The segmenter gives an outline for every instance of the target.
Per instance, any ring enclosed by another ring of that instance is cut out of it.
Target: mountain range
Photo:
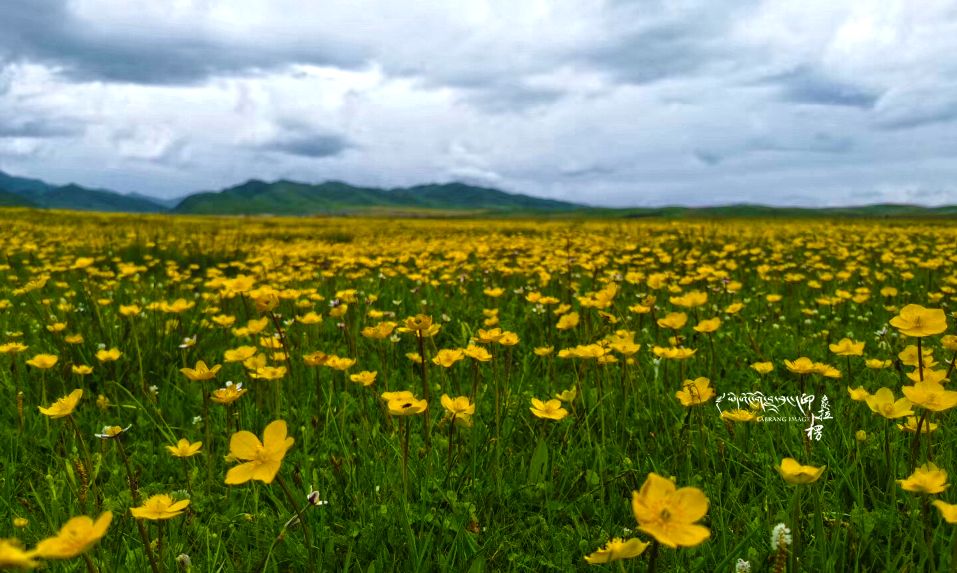
[[[600,208],[506,192],[496,189],[456,182],[387,189],[357,186],[337,181],[312,184],[285,180],[270,182],[253,180],[218,191],[199,192],[175,199],[164,200],[134,193],[124,194],[104,189],[93,189],[74,184],[56,186],[37,179],[13,176],[0,171],[0,207],[23,207],[112,212],[223,215],[363,215],[412,216],[551,215],[642,218],[727,217],[957,217],[957,206],[927,207],[902,204],[882,204],[853,207],[809,208],[742,204],[707,207]]]
[[[237,215],[252,215],[389,214],[472,214],[513,212],[534,213],[551,213],[570,212],[586,208],[573,203],[539,198],[461,183],[432,184],[403,188],[386,189],[356,186],[336,181],[313,184],[282,180],[271,182],[253,180],[218,191],[201,192],[166,201],[137,194],[123,194],[108,190],[87,188],[74,184],[55,186],[41,180],[13,176],[0,171],[0,206],[13,206],[114,212]]]

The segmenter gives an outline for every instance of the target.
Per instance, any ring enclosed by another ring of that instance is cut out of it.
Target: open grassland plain
[[[957,225],[938,221],[547,221],[228,218],[108,215],[10,210],[0,213],[0,433],[0,568],[46,568],[52,571],[575,571],[949,571],[957,564],[957,497],[947,477],[956,469],[953,370],[957,347],[953,312],[957,298]]]

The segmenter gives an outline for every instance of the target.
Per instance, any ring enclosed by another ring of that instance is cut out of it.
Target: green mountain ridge
[[[51,185],[40,180],[14,176],[0,171],[0,188],[21,198],[23,202],[0,203],[6,206],[26,206],[43,208],[72,210],[139,213],[155,213],[167,210],[160,202],[138,195],[127,195],[104,189],[92,189],[73,184],[61,186]]]
[[[206,192],[188,196],[173,209],[173,213],[210,214],[250,214],[303,215],[360,213],[372,210],[463,210],[481,212],[526,211],[569,212],[585,208],[577,204],[508,193],[500,190],[456,183],[421,185],[407,188],[385,189],[355,186],[339,181],[311,184],[282,180],[270,183],[257,179],[217,192]]]
[[[38,179],[14,176],[0,171],[0,207],[22,207],[111,212],[219,215],[279,215],[283,216],[348,215],[422,217],[521,217],[526,216],[547,217],[652,218],[800,218],[823,217],[846,218],[947,218],[957,216],[957,205],[933,207],[905,204],[882,204],[836,207],[786,207],[744,203],[703,207],[674,206],[619,208],[592,207],[569,202],[540,198],[457,182],[387,189],[352,185],[337,180],[314,184],[285,180],[269,182],[254,179],[219,191],[200,192],[175,199],[159,199],[135,193],[123,194],[103,189],[91,189],[74,184],[55,186]]]

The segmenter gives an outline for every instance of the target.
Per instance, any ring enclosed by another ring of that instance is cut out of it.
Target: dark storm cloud
[[[641,84],[699,73],[713,65],[738,66],[753,57],[751,50],[732,45],[728,41],[730,29],[737,22],[742,11],[754,6],[756,2],[747,0],[739,2],[693,2],[678,4],[663,2],[617,2],[609,15],[610,24],[620,28],[620,32],[604,40],[598,39],[596,46],[585,51],[584,57],[590,64],[607,70],[620,82]]]
[[[41,62],[60,68],[68,77],[83,81],[96,80],[161,85],[189,84],[200,82],[211,76],[242,73],[260,69],[277,69],[296,63],[308,63],[352,68],[361,66],[367,60],[363,50],[345,45],[325,46],[320,36],[295,48],[283,43],[281,48],[272,47],[274,38],[247,38],[251,42],[221,42],[212,37],[186,34],[170,34],[154,28],[157,23],[146,20],[137,23],[141,30],[112,30],[104,34],[89,22],[78,20],[64,0],[3,0],[0,4],[0,60]]]
[[[276,140],[260,147],[263,149],[298,156],[314,158],[332,157],[342,154],[353,146],[347,138],[334,134],[299,134]]]
[[[826,73],[809,66],[801,66],[791,71],[768,78],[767,83],[778,87],[784,100],[799,103],[866,108],[872,107],[878,100],[881,93],[856,85],[849,81],[830,77]]]

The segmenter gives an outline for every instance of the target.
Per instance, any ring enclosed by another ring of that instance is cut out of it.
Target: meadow
[[[0,213],[0,385],[0,568],[63,571],[457,571],[948,571],[957,568],[957,499],[947,473],[957,469],[951,377],[957,355],[954,306],[957,299],[957,226],[945,221],[869,220],[432,220],[356,218],[269,218],[107,215],[10,209]]]

